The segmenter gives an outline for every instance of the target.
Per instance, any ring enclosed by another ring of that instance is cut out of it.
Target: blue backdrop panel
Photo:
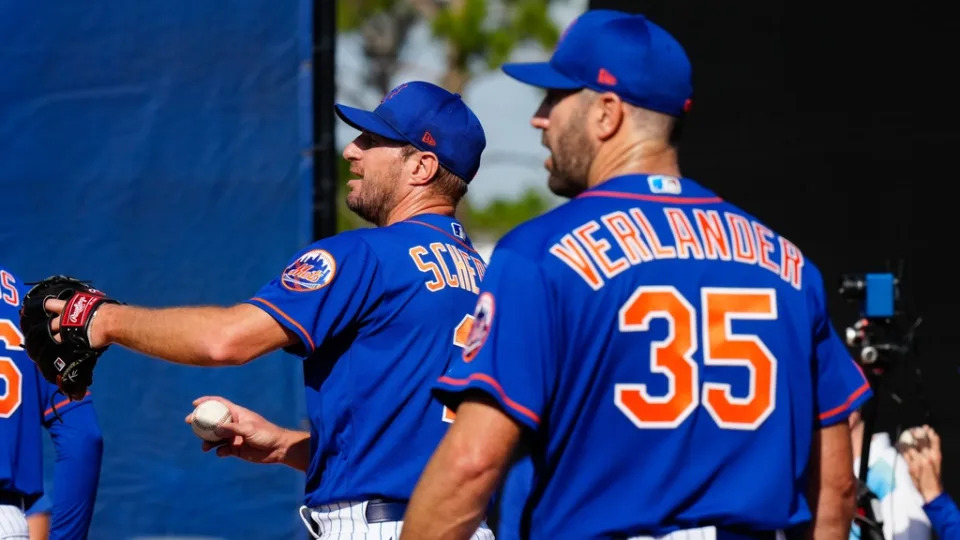
[[[27,281],[62,272],[85,279],[127,303],[151,306],[190,304],[228,305],[248,297],[283,268],[288,257],[309,241],[312,192],[306,149],[310,149],[310,2],[237,1],[228,3],[169,0],[162,2],[7,2],[0,4],[0,242],[0,260]],[[280,466],[260,466],[199,452],[200,443],[183,420],[196,396],[220,393],[285,426],[300,426],[304,420],[301,365],[297,358],[278,352],[242,367],[213,369],[178,367],[113,347],[101,359],[92,389],[105,438],[105,457],[91,539],[174,537],[245,538],[290,538],[303,536],[296,511],[302,497],[302,474]]]

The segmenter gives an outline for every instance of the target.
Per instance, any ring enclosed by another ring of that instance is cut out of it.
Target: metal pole
[[[313,76],[312,81],[314,156],[313,170],[314,184],[313,209],[313,236],[315,240],[333,235],[337,232],[336,208],[338,176],[338,155],[335,142],[334,115],[334,106],[336,90],[335,77],[336,11],[336,0],[313,0],[313,15],[312,58]]]

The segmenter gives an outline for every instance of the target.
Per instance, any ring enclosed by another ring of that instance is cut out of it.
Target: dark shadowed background
[[[953,253],[955,203],[951,197],[958,140],[956,86],[944,54],[956,47],[950,21],[932,4],[900,3],[890,12],[860,3],[760,1],[722,3],[699,0],[592,0],[589,7],[641,12],[673,33],[684,45],[694,65],[694,100],[681,145],[681,170],[769,223],[799,246],[823,271],[838,333],[857,319],[859,305],[842,300],[837,293],[839,277],[844,272],[883,272],[904,265],[901,287],[903,306],[924,319],[917,331],[915,359],[893,367],[881,382],[878,428],[886,430],[928,422],[943,436],[945,488],[956,498],[960,493],[960,422],[956,322],[960,296],[955,278],[945,262]],[[889,396],[895,391],[902,404]]]

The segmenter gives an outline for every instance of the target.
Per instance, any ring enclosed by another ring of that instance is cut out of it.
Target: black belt
[[[16,492],[0,491],[0,505],[6,505],[15,506],[23,510],[25,509],[25,502],[26,498],[23,494]]]
[[[756,531],[732,529],[716,527],[716,540],[776,540],[777,536],[776,531]]]
[[[402,521],[407,508],[407,502],[400,500],[376,499],[372,499],[368,501],[365,511],[365,519],[368,524],[396,521]]]

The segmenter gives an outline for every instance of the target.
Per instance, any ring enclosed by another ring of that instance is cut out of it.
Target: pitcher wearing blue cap
[[[421,213],[453,215],[454,208],[466,192],[479,167],[481,153],[485,145],[484,133],[478,120],[457,94],[452,94],[430,83],[416,81],[402,84],[387,94],[380,105],[372,112],[341,105],[336,105],[336,113],[344,121],[363,133],[344,149],[343,157],[351,163],[351,173],[362,177],[348,182],[351,191],[347,199],[347,206],[364,219],[380,226],[391,224]],[[399,157],[400,162],[384,163],[384,156],[394,160]],[[421,190],[430,193],[429,197],[421,196]]]
[[[246,301],[230,307],[189,307],[153,310],[127,305],[102,305],[83,323],[94,348],[116,343],[171,362],[203,366],[241,365],[278,348],[302,358],[309,431],[280,428],[252,411],[217,396],[198,397],[194,405],[214,399],[224,403],[231,418],[217,429],[221,443],[204,442],[202,449],[259,463],[280,463],[307,473],[301,517],[313,538],[398,539],[407,501],[429,456],[452,421],[453,414],[431,396],[430,386],[465,344],[485,264],[453,213],[479,166],[486,139],[479,120],[459,96],[432,84],[414,81],[397,86],[373,112],[337,105],[338,116],[362,133],[343,150],[352,174],[348,206],[378,227],[349,231],[312,243],[293,255],[272,280]],[[261,380],[262,391],[272,399],[294,400],[281,389]],[[478,522],[469,536],[479,540],[493,538],[490,529]],[[60,314],[64,300],[50,300],[45,307]]]
[[[550,154],[546,163],[550,189],[573,200],[514,229],[497,243],[474,312],[474,324],[463,353],[434,384],[434,395],[458,415],[418,482],[406,517],[403,539],[466,538],[481,519],[492,492],[499,487],[497,538],[638,538],[768,540],[807,533],[816,538],[847,538],[853,514],[854,480],[847,417],[871,396],[869,385],[829,322],[821,273],[792,242],[744,211],[680,173],[674,141],[692,96],[691,67],[682,47],[667,31],[641,16],[599,9],[583,14],[564,34],[548,63],[504,65],[507,75],[548,92],[532,120]]]

